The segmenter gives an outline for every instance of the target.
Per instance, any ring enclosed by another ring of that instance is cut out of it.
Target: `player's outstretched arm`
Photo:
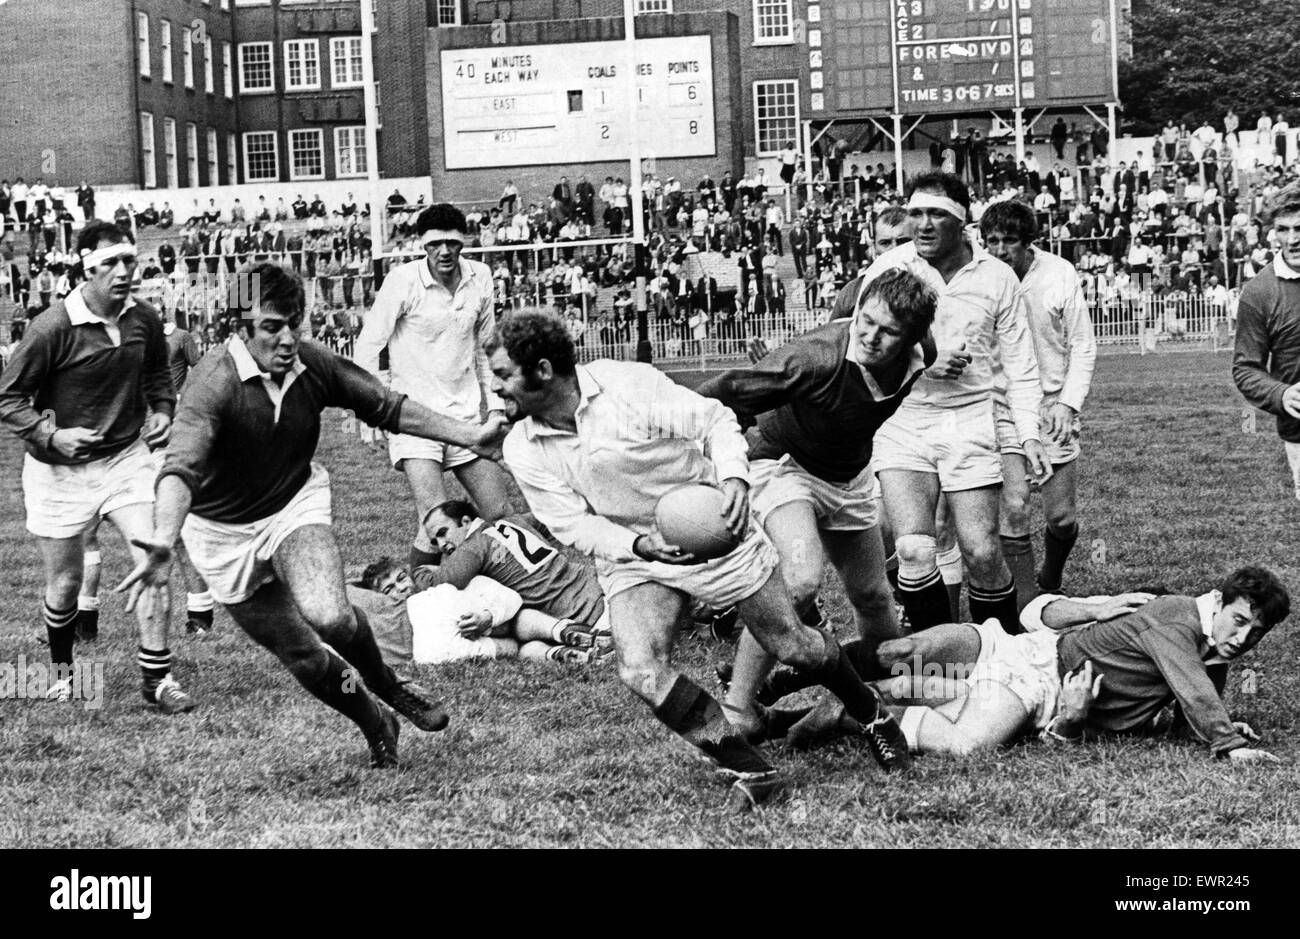
[[[484,424],[479,425],[457,420],[435,412],[410,398],[406,398],[396,426],[400,433],[431,439],[472,449],[484,456],[494,452],[507,433],[509,426],[504,415],[493,413]]]
[[[156,486],[153,536],[148,539],[132,539],[132,544],[144,551],[146,555],[115,589],[118,594],[130,590],[127,606],[128,612],[133,611],[143,595],[150,594],[149,602],[156,604],[166,601],[174,546],[192,502],[192,492],[189,486],[179,475],[167,474],[160,478]]]

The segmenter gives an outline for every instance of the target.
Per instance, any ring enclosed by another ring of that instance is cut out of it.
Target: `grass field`
[[[1234,669],[1227,692],[1231,711],[1255,725],[1284,766],[1233,767],[1189,742],[1124,741],[1061,750],[1033,742],[973,760],[922,758],[907,778],[885,778],[862,747],[842,742],[808,753],[772,752],[798,788],[791,801],[751,816],[731,819],[720,811],[725,791],[618,683],[612,668],[588,670],[512,662],[425,669],[423,676],[447,701],[454,723],[438,736],[403,727],[403,769],[380,774],[365,769],[365,745],[346,720],[316,703],[219,611],[215,636],[174,639],[179,674],[202,707],[190,715],[163,719],[139,699],[134,632],[116,598],[105,598],[101,642],[78,653],[103,662],[108,687],[102,709],[14,700],[0,702],[0,846],[581,846],[1053,847],[1300,846],[1300,748],[1295,741],[1300,694],[1300,640],[1288,621]],[[1246,434],[1226,355],[1104,356],[1088,406],[1081,492],[1083,535],[1067,573],[1067,585],[1083,595],[1160,582],[1177,592],[1201,593],[1236,564],[1259,561],[1300,589],[1296,526],[1300,513],[1270,419]],[[337,531],[349,565],[404,550],[412,525],[402,478],[330,419],[319,455],[333,474]],[[38,552],[23,530],[19,446],[6,435],[0,448],[0,663],[45,656],[32,637],[40,586]],[[677,656],[687,671],[706,676],[730,648],[684,636]],[[127,571],[121,541],[105,538],[106,585]],[[827,590],[841,635],[850,624],[837,588]]]

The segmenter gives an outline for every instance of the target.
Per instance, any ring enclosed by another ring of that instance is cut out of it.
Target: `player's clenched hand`
[[[86,455],[92,448],[103,440],[103,435],[89,429],[76,427],[56,429],[50,439],[50,448],[64,457],[70,459],[76,459]]]
[[[640,535],[634,540],[632,551],[644,560],[657,561],[670,564],[687,564],[696,563],[695,555],[683,551],[679,546],[668,544],[657,529],[653,529],[648,533]]]
[[[926,370],[926,374],[933,378],[946,379],[957,379],[972,360],[972,355],[966,351],[966,345],[963,341],[956,350],[940,350],[934,363]]]
[[[162,541],[154,541],[132,538],[131,544],[145,552],[144,556],[122,582],[116,587],[114,592],[119,593],[131,590],[126,607],[128,613],[134,610],[143,593],[147,590],[154,595],[150,602],[164,602],[169,582],[172,559],[172,546]],[[157,597],[161,593],[163,598]]]
[[[500,446],[510,428],[509,422],[503,412],[497,411],[492,411],[480,429],[478,440],[469,448],[479,455],[494,460],[500,456]]]
[[[1154,594],[1142,592],[1133,592],[1118,595],[1110,598],[1097,606],[1094,618],[1096,622],[1104,622],[1135,611],[1139,607],[1154,599]]]
[[[1067,443],[1073,424],[1075,413],[1073,408],[1058,401],[1052,404],[1047,413],[1047,432],[1050,439],[1057,444],[1063,446]]]
[[[1100,673],[1094,674],[1091,661],[1085,660],[1082,666],[1065,676],[1062,682],[1060,709],[1063,717],[1073,723],[1082,722],[1086,717],[1092,705],[1100,693],[1104,676]]]
[[[169,440],[172,419],[166,414],[161,412],[151,412],[145,422],[143,429],[143,438],[150,449],[155,450],[165,447]]]
[[[1029,481],[1036,486],[1042,486],[1053,476],[1053,471],[1051,463],[1041,442],[1035,439],[1031,439],[1023,443],[1024,454],[1030,470]]]
[[[493,624],[490,612],[485,610],[462,613],[458,619],[456,625],[457,630],[462,637],[468,639],[476,639],[486,634]]]
[[[1300,418],[1300,383],[1289,386],[1284,392],[1282,400],[1282,405],[1287,414],[1295,418]]]
[[[757,364],[771,352],[764,339],[760,337],[756,337],[749,342],[747,350],[749,361],[753,364]]]
[[[729,478],[722,481],[721,486],[723,491],[727,496],[727,501],[723,507],[722,514],[726,518],[728,530],[737,538],[743,538],[747,530],[749,513],[749,486],[746,481],[738,478]]]
[[[1265,762],[1270,763],[1280,763],[1281,761],[1278,757],[1266,751],[1244,747],[1231,750],[1228,754],[1230,760],[1239,763]]]

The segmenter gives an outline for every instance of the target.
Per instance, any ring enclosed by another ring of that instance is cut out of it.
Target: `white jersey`
[[[1089,391],[1097,353],[1094,331],[1077,273],[1073,265],[1060,256],[1032,248],[1031,266],[1020,283],[1028,315],[1030,330],[1038,363],[1042,391],[1047,395],[1059,395],[1059,400],[1079,413]]]
[[[484,263],[460,258],[461,279],[453,295],[433,276],[424,258],[395,267],[386,277],[356,341],[356,363],[378,375],[380,351],[388,347],[392,389],[408,395],[423,405],[460,420],[478,421],[484,400],[489,410],[502,409],[502,401],[490,392],[492,376],[483,343],[495,331],[494,286],[490,269]]]
[[[866,270],[862,286],[888,269],[906,268],[934,289],[940,298],[931,332],[939,351],[954,350],[962,344],[973,359],[957,379],[938,379],[923,374],[891,421],[906,424],[908,413],[924,408],[959,408],[993,397],[995,389],[995,366],[999,360],[1007,380],[1007,398],[1020,440],[1040,439],[1039,412],[1042,396],[1039,373],[1020,286],[1014,271],[977,244],[968,243],[973,259],[947,282],[929,262],[918,256],[915,243],[907,243],[885,252]]]
[[[491,614],[493,626],[500,626],[518,614],[522,604],[520,596],[512,589],[483,576],[475,576],[462,591],[450,584],[442,584],[412,595],[406,600],[406,608],[412,631],[412,659],[418,664],[435,664],[471,658],[496,658],[499,647],[488,636],[470,640],[460,635],[456,624],[463,613],[487,610]]]

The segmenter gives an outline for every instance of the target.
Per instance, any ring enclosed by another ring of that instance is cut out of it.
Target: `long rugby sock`
[[[79,595],[75,623],[76,638],[86,640],[95,640],[98,636],[100,602],[97,596]]]
[[[1039,592],[1036,588],[1034,552],[1030,536],[1004,536],[1001,539],[1002,551],[1017,591],[1018,612]]]
[[[154,692],[161,681],[170,673],[172,664],[170,649],[151,650],[141,645],[138,649],[138,663],[140,667],[143,681],[142,688],[145,699],[152,703]]]
[[[321,656],[313,656],[311,661],[292,664],[289,670],[304,688],[324,703],[352,720],[368,735],[377,729],[381,721],[381,710],[357,677],[355,669],[328,647],[321,646]]]
[[[330,643],[343,658],[355,668],[357,672],[370,688],[381,695],[398,682],[397,677],[390,667],[385,664],[376,642],[366,614],[360,608],[353,606],[357,627],[351,638],[345,642]]]
[[[203,624],[205,629],[210,629],[213,623],[214,602],[210,592],[206,591],[199,593],[187,593],[187,619],[195,620]]]
[[[1016,588],[1014,582],[1008,582],[1004,587],[989,589],[970,584],[969,589],[971,619],[977,623],[982,623],[990,618],[997,619],[1006,633],[1014,635],[1024,632],[1019,622],[1016,601]]]
[[[408,556],[408,563],[411,571],[420,566],[440,566],[441,554],[439,553],[425,551],[413,545],[411,546]]]
[[[1079,531],[1077,523],[1072,523],[1068,529],[1056,530],[1049,526],[1045,529],[1045,542],[1044,563],[1038,580],[1043,589],[1053,591],[1060,590],[1064,567],[1078,537]]]
[[[654,708],[654,714],[663,724],[696,747],[720,766],[738,772],[766,772],[774,769],[761,753],[745,740],[726,719],[718,702],[686,676],[679,674],[662,703]]]
[[[52,663],[70,665],[73,660],[73,648],[75,637],[73,625],[77,615],[77,608],[74,606],[66,610],[53,610],[46,601],[43,605],[43,619],[46,627]]]
[[[948,594],[938,569],[934,568],[919,580],[914,581],[900,574],[898,582],[901,599],[913,632],[952,621],[952,616]]]
[[[936,559],[940,574],[949,598],[950,611],[955,620],[960,618],[960,599],[964,573],[963,561],[959,545],[954,544],[950,549],[938,553]]]
[[[826,646],[822,665],[814,669],[799,670],[806,672],[841,701],[849,715],[863,724],[871,723],[879,714],[879,699],[873,690],[863,683],[844,650],[840,648],[834,637],[828,634],[821,634]]]

